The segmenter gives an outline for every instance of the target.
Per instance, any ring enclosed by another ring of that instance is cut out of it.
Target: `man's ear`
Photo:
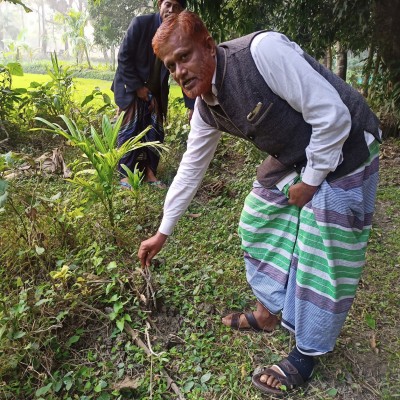
[[[216,46],[214,41],[212,37],[211,36],[207,36],[206,41],[206,48],[210,50],[211,51],[211,55],[215,56],[216,52]]]

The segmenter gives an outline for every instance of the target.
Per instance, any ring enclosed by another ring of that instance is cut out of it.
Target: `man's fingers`
[[[144,267],[146,266],[147,262],[147,255],[148,251],[142,246],[140,246],[138,253],[138,257],[141,263],[141,266]]]
[[[151,262],[155,254],[154,253],[150,253],[150,251],[147,255],[145,265],[147,266],[145,267],[149,267],[151,266]]]
[[[155,251],[150,251],[145,247],[140,246],[138,253],[138,257],[141,263],[142,268],[145,267],[149,267],[153,258],[156,253]]]

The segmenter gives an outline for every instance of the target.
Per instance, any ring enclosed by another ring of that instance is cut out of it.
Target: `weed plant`
[[[0,215],[0,368],[0,398],[24,400],[115,399],[177,399],[164,374],[166,370],[187,400],[254,400],[263,398],[251,385],[251,373],[258,365],[270,365],[284,357],[293,345],[293,338],[281,328],[270,334],[244,333],[233,331],[221,324],[220,318],[228,312],[252,309],[254,298],[246,283],[241,251],[236,230],[241,207],[255,175],[255,169],[263,155],[249,150],[245,143],[224,136],[197,195],[147,274],[140,269],[136,257],[139,243],[158,229],[165,192],[142,184],[140,198],[135,204],[129,194],[114,197],[114,210],[117,241],[112,240],[112,232],[99,203],[89,203],[87,194],[57,177],[44,175],[22,178],[9,185],[9,193]],[[399,364],[400,352],[398,312],[400,263],[399,234],[400,216],[398,167],[396,161],[400,154],[400,142],[384,143],[376,218],[368,250],[368,260],[354,306],[341,335],[334,353],[321,358],[313,379],[308,385],[284,398],[372,400],[396,398],[400,388]],[[186,133],[183,129],[175,132],[171,125],[170,146],[176,145],[160,163],[160,179],[172,178],[183,152]],[[178,109],[169,121],[185,117],[185,109]],[[137,337],[151,350],[148,354],[139,344]]]

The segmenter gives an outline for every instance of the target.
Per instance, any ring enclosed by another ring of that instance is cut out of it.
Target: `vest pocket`
[[[263,102],[258,102],[251,110],[247,115],[247,121],[251,124],[255,126],[258,126],[265,118],[270,111],[274,103],[271,102],[267,104],[261,103]]]

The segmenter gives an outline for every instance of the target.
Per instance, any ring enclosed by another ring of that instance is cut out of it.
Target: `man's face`
[[[176,13],[180,13],[183,9],[179,2],[176,0],[164,0],[159,7],[159,10],[162,21],[170,15]]]
[[[177,28],[172,34],[159,55],[162,60],[174,79],[182,88],[186,95],[190,98],[195,98],[200,95],[211,94],[212,79],[215,68],[215,56],[216,52],[214,43],[211,37],[208,37],[206,41],[199,42],[198,40],[194,40]]]

